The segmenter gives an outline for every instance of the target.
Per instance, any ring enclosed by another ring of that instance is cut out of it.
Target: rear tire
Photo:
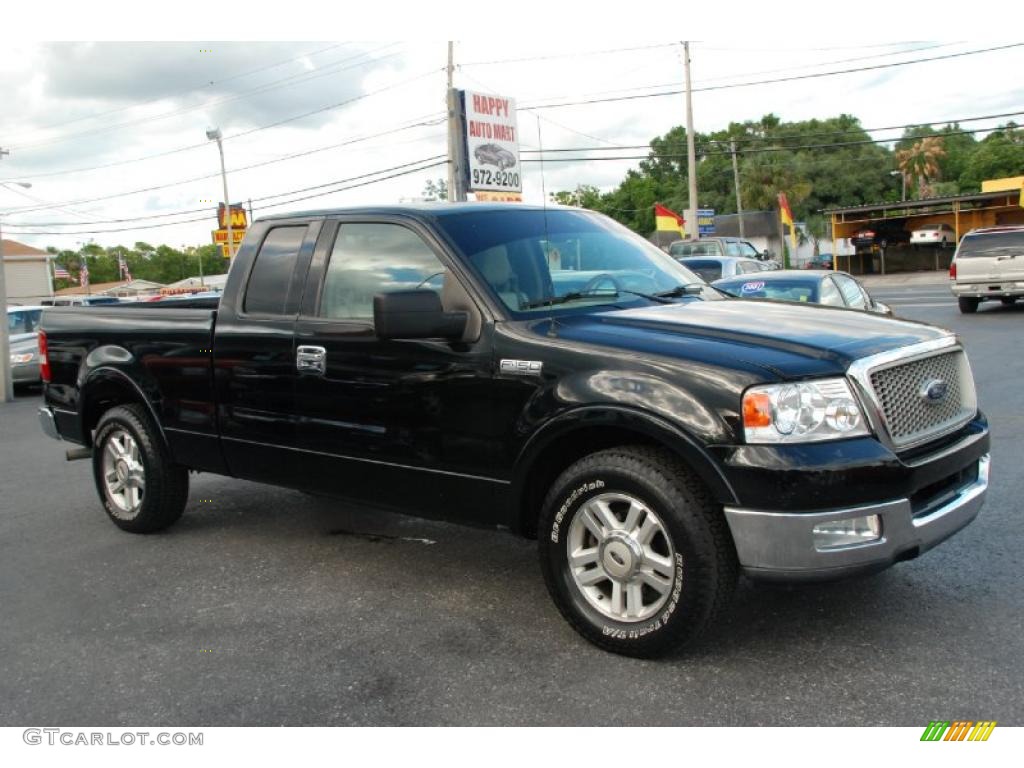
[[[1001,299],[1001,304],[1004,306],[1012,306],[1016,303],[1017,299],[1014,297],[1006,297]]]
[[[958,297],[958,304],[960,312],[964,314],[970,314],[976,312],[980,303],[980,299],[967,297]]]
[[[99,496],[110,519],[121,529],[135,533],[151,533],[168,527],[179,519],[186,505],[189,487],[188,469],[173,462],[154,424],[143,407],[135,404],[113,407],[101,417],[96,429],[92,457],[94,478]]]
[[[724,516],[698,478],[670,452],[635,445],[604,450],[575,462],[556,480],[546,498],[539,521],[539,552],[545,583],[558,609],[577,632],[600,648],[626,656],[649,657],[660,655],[697,637],[725,611],[734,592],[738,571],[735,549]]]

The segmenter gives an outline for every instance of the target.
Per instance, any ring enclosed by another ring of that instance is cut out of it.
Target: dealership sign
[[[519,156],[519,140],[514,99],[463,90],[462,95],[462,111],[468,175],[467,189],[471,191],[522,193],[522,177]]]
[[[699,236],[710,236],[716,234],[715,219],[715,209],[698,209],[697,213],[698,223],[698,232]]]
[[[211,232],[214,244],[218,245],[224,258],[230,258],[237,250],[243,240],[247,230],[247,218],[245,208],[241,205],[232,204],[230,208],[231,237],[232,247],[228,248],[228,232],[227,227],[228,223],[225,206],[222,202],[218,207],[218,229]]]

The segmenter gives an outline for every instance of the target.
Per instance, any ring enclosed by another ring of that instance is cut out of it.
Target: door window
[[[833,278],[837,283],[843,298],[848,306],[855,309],[866,309],[867,303],[864,294],[857,282],[848,276],[842,275],[834,275]]]
[[[830,306],[844,307],[845,303],[838,289],[833,281],[830,277],[826,277],[821,282],[819,303]]]
[[[320,301],[319,316],[333,319],[373,321],[373,295],[404,290],[431,289],[440,293],[446,273],[445,268],[428,245],[413,231],[401,225],[386,223],[347,223],[340,226],[329,261]]]
[[[300,249],[306,232],[306,226],[275,227],[267,235],[258,253],[248,281],[243,307],[246,313],[280,315],[293,314],[287,311],[288,295]]]

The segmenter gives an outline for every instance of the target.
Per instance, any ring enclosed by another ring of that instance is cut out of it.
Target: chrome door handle
[[[326,352],[325,348],[317,346],[300,346],[297,348],[296,365],[297,371],[301,373],[309,373],[321,375],[325,374],[326,364]]]

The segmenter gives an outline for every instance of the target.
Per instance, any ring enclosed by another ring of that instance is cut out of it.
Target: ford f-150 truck
[[[989,477],[989,435],[965,352],[954,334],[931,326],[828,307],[731,299],[715,291],[665,253],[606,217],[584,210],[477,203],[334,210],[261,219],[246,234],[220,299],[44,311],[40,344],[45,391],[40,423],[47,434],[78,445],[68,454],[91,458],[99,498],[116,526],[140,534],[167,528],[184,512],[191,471],[223,474],[353,500],[364,506],[499,528],[537,539],[543,576],[556,606],[575,629],[603,649],[636,656],[652,656],[696,636],[726,607],[739,575],[776,580],[824,579],[876,570],[921,554],[971,522],[983,504]]]

